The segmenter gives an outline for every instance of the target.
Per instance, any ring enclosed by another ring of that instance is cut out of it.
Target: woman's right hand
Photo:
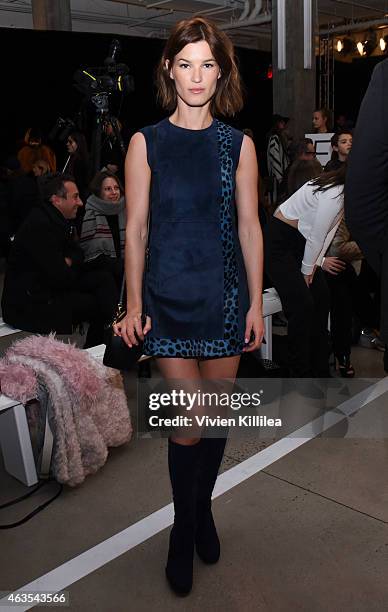
[[[151,318],[147,315],[144,327],[142,327],[141,317],[141,313],[135,312],[127,312],[126,316],[119,322],[113,325],[113,330],[116,335],[121,336],[124,341],[130,349],[131,347],[139,344],[138,340],[144,341],[144,337],[151,329]]]
[[[327,256],[329,257],[325,257],[322,263],[322,269],[329,273],[333,275],[337,275],[341,272],[345,270],[346,266],[345,262],[337,257]]]

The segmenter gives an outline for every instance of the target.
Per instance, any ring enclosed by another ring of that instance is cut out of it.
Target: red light
[[[269,65],[268,70],[267,68],[267,73],[266,78],[268,79],[272,79],[273,77],[273,72],[272,65]]]

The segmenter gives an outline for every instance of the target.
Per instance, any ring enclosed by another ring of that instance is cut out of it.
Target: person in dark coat
[[[87,275],[84,270],[82,249],[73,237],[73,229],[70,222],[76,215],[79,208],[83,205],[73,178],[67,175],[50,175],[42,187],[45,202],[39,207],[33,210],[17,232],[10,253],[5,277],[2,304],[3,319],[7,324],[25,331],[44,334],[53,331],[62,334],[71,334],[75,325],[85,321],[90,323],[85,347],[101,343],[103,338],[103,327],[110,315],[103,312],[99,298],[99,292],[110,291],[109,280],[103,274]]]
[[[381,314],[380,337],[387,345],[388,341],[388,242],[386,234],[388,227],[388,117],[387,113],[388,103],[388,60],[384,60],[375,67],[371,80],[361,106],[354,135],[346,182],[345,216],[348,228],[372,268],[381,279]],[[384,367],[388,371],[388,354],[385,350]]]
[[[11,243],[11,225],[6,194],[5,186],[1,180],[0,183],[0,257],[7,257],[10,249]]]

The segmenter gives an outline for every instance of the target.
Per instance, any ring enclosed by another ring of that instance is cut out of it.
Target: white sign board
[[[326,165],[331,158],[332,149],[331,144],[331,139],[335,133],[323,133],[325,134],[317,133],[312,134],[305,134],[305,138],[310,138],[313,142],[315,146],[316,150],[316,157],[323,167]]]

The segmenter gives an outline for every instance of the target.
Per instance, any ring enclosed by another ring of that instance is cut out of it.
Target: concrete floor
[[[216,566],[208,567],[195,560],[194,588],[189,598],[179,599],[169,591],[164,574],[169,529],[165,529],[69,586],[70,611],[99,612],[199,610],[294,612],[359,612],[386,611],[388,607],[388,490],[387,486],[388,444],[384,437],[343,439],[340,427],[336,434],[312,440],[229,490],[214,501],[214,511],[222,545],[222,557]],[[139,439],[135,437],[128,445],[111,450],[106,466],[75,489],[66,488],[55,502],[28,522],[15,529],[0,531],[0,591],[9,591],[25,585],[170,503],[170,489],[167,470],[166,439]],[[222,470],[230,469],[269,446],[273,442],[247,434],[228,443]],[[355,347],[352,356],[358,376],[379,378],[383,377],[382,354],[377,351]],[[46,491],[19,505],[0,511],[0,524],[16,520],[49,496]],[[26,488],[4,472],[0,458],[0,504],[26,492]],[[134,410],[135,377],[126,380],[130,395],[129,407]],[[376,414],[373,405],[364,408],[374,419]]]

